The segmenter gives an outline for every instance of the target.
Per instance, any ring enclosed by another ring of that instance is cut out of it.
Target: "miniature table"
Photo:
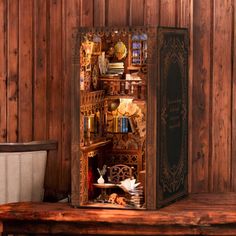
[[[101,189],[101,193],[97,198],[96,200],[99,202],[104,202],[108,201],[109,195],[107,195],[107,191],[106,190],[108,189],[117,187],[117,185],[115,184],[110,183],[106,183],[102,184],[94,183],[93,186],[97,188]]]

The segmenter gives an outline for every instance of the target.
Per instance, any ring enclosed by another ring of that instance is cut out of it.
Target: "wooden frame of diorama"
[[[125,34],[141,32],[145,32],[148,36],[148,54],[147,67],[148,71],[147,92],[147,114],[152,114],[147,116],[146,133],[147,131],[146,144],[146,209],[156,209],[186,195],[188,190],[187,187],[187,166],[188,152],[187,131],[188,127],[187,118],[188,105],[187,101],[188,89],[188,46],[189,44],[188,33],[186,29],[148,27],[126,27],[122,28],[116,27],[82,28],[75,29],[73,36],[74,40],[72,71],[73,73],[71,86],[72,92],[72,138],[71,153],[72,201],[72,205],[77,207],[84,206],[84,197],[83,174],[82,167],[84,160],[80,158],[83,155],[80,146],[80,129],[79,125],[80,115],[79,106],[80,108],[80,91],[79,76],[80,66],[79,53],[81,39],[86,34],[98,34],[96,35],[109,34],[115,32],[119,34]],[[168,131],[166,125],[169,121],[168,115],[177,117],[181,123],[181,147],[177,150],[180,152],[178,164],[171,169],[168,165],[168,154],[167,149],[171,148],[166,143],[166,135]],[[179,104],[171,110],[168,98],[161,90],[168,90],[169,77],[168,66],[177,66],[181,77],[181,90],[178,94],[181,100]],[[177,64],[168,64],[167,59],[177,60]],[[166,194],[167,189],[171,194]]]

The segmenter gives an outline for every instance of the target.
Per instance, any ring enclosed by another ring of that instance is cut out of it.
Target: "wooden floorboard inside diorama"
[[[109,208],[118,209],[116,208],[121,209],[125,209],[125,207],[121,205],[109,203],[102,203],[90,202],[92,203],[85,204],[84,207],[88,207],[89,208],[93,207],[98,208]]]
[[[141,208],[130,206],[125,206],[117,204],[107,203],[94,202],[90,202],[82,206],[85,208],[96,208],[111,209],[115,209],[132,210],[145,210],[145,208]]]
[[[0,205],[0,221],[3,225],[3,232],[8,233],[29,233],[75,235],[236,235],[236,193],[220,194],[197,194],[191,195],[182,200],[171,205],[156,211],[150,211],[111,209],[83,208],[74,208],[65,203],[16,203]]]

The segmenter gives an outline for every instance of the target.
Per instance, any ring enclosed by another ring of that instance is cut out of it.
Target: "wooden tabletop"
[[[22,143],[16,142],[18,143],[0,143],[0,152],[27,152],[32,151],[51,150],[57,150],[58,146],[58,142],[55,140],[46,140],[42,141],[34,141]]]
[[[0,206],[0,219],[3,223],[3,231],[10,233],[43,233],[47,234],[60,233],[74,235],[72,234],[109,235],[196,235],[236,235],[236,193],[229,193],[225,194],[197,194],[191,195],[180,201],[157,211],[133,210],[107,209],[92,209],[84,208],[76,209],[65,203],[13,203]]]
[[[100,183],[93,183],[93,187],[94,186],[98,188],[112,188],[119,187],[119,185],[118,184],[108,183],[98,184]]]

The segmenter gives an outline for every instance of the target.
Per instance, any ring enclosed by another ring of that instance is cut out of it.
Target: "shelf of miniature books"
[[[104,90],[106,95],[111,99],[115,97],[126,98],[145,99],[146,90],[146,86],[145,81],[142,81],[139,77],[137,78],[131,78],[130,74],[126,74],[126,79],[121,79],[120,77],[116,76],[117,77],[110,76],[104,77],[100,77],[101,89],[103,89]]]
[[[145,151],[146,131],[146,111],[145,102],[138,102],[138,104],[130,99],[121,99],[118,106],[118,104],[112,106],[113,110],[108,105],[107,120],[107,132],[106,137],[112,140],[113,146],[111,153],[106,154],[107,158],[105,158],[105,164],[112,165],[122,163],[134,168],[133,169],[133,176],[137,181],[139,178],[139,172],[144,170],[145,157],[146,153]]]
[[[104,131],[105,133],[105,119],[107,111],[107,102],[105,98],[105,95],[103,90],[99,90],[97,91],[89,92],[81,91],[80,96],[81,100],[80,111],[80,145],[82,146],[86,146],[100,141],[105,140]]]

